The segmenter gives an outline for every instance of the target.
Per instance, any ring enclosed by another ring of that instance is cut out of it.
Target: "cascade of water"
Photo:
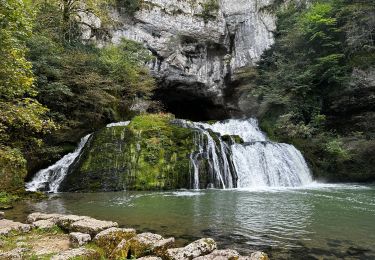
[[[276,143],[268,141],[266,136],[260,130],[256,119],[251,118],[246,120],[238,120],[232,119],[212,124],[202,123],[196,123],[188,121],[180,121],[181,126],[197,129],[201,137],[196,139],[197,150],[191,158],[194,173],[193,188],[195,189],[200,188],[200,177],[199,168],[200,162],[203,158],[208,161],[209,168],[208,173],[213,172],[214,186],[220,188],[230,188],[234,187],[243,188],[267,186],[272,187],[293,187],[307,184],[312,181],[311,175],[307,165],[301,153],[292,145]],[[229,143],[222,140],[224,135],[235,135],[240,136],[245,143],[241,145],[233,141]]]
[[[32,180],[26,184],[26,190],[31,191],[35,191],[42,190],[52,192],[57,192],[59,187],[61,183],[64,179],[67,173],[70,166],[80,154],[81,151],[87,142],[91,135],[87,135],[81,139],[79,144],[75,151],[66,155],[54,164],[51,166],[36,173]]]
[[[107,129],[108,128],[119,126],[128,126],[130,123],[130,121],[123,121],[121,122],[111,123],[106,125]]]

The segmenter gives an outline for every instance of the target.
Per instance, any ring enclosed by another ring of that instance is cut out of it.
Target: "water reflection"
[[[213,237],[222,246],[233,248],[243,253],[247,253],[253,249],[263,249],[280,259],[312,257],[313,256],[333,256],[338,258],[353,254],[357,258],[365,257],[370,258],[374,257],[375,239],[375,191],[373,187],[358,188],[340,186],[336,187],[303,189],[286,189],[262,191],[230,190],[224,191],[220,190],[165,192],[131,192],[80,194],[71,193],[54,195],[48,200],[36,203],[24,203],[8,214],[19,219],[32,211],[64,213],[86,215],[101,219],[114,220],[123,226],[134,227],[141,231],[151,231],[178,238],[179,246],[197,238],[205,236]]]

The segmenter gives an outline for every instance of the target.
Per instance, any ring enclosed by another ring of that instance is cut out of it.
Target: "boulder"
[[[73,232],[69,234],[70,245],[71,243],[72,247],[79,247],[86,244],[91,241],[91,236],[88,234],[86,234],[78,232]]]
[[[239,260],[269,260],[269,258],[267,254],[266,253],[259,251],[257,251],[253,253],[252,252],[251,256],[240,257]]]
[[[188,260],[192,259],[212,253],[217,247],[216,243],[213,239],[209,238],[202,238],[182,248],[177,248],[169,249],[168,248],[166,257],[170,259],[177,260]]]
[[[112,257],[117,258],[129,256],[138,258],[144,256],[151,255],[164,256],[168,247],[174,243],[174,238],[165,239],[161,236],[157,234],[151,233],[143,233],[137,235],[129,240],[123,240],[115,249],[112,254]]]
[[[72,249],[70,250],[64,251],[52,257],[51,260],[65,260],[78,258],[81,259],[85,259],[89,260],[100,259],[100,257],[99,253],[94,250],[90,249],[86,249],[86,248],[81,247],[79,248]]]
[[[47,219],[43,220],[38,220],[34,222],[31,224],[33,228],[46,229],[50,229],[56,226],[55,223],[56,222],[51,220],[53,219]]]
[[[62,217],[64,215],[58,214],[48,214],[37,212],[28,215],[27,220],[28,223],[32,223],[37,221],[40,220],[49,220],[55,223],[57,222],[58,218]]]
[[[23,259],[23,255],[27,249],[23,248],[16,248],[12,250],[7,252],[0,252],[0,259],[5,260],[21,260]]]
[[[237,251],[228,249],[224,250],[216,250],[209,254],[204,256],[200,256],[196,258],[193,259],[195,260],[235,260],[239,259],[240,255]]]
[[[127,240],[123,239],[112,252],[110,256],[110,259],[127,259],[128,257],[128,249]]]
[[[24,224],[19,222],[15,222],[10,220],[5,219],[1,219],[3,220],[0,220],[0,235],[7,235],[11,232],[13,231],[25,233],[23,232],[29,232],[31,228],[31,226],[27,224]]]
[[[100,232],[106,229],[113,227],[117,227],[118,225],[116,222],[106,221],[99,220],[87,217],[70,224],[70,230],[76,232],[87,233],[91,235],[91,237],[93,237]]]
[[[153,254],[157,255],[158,256],[164,257],[166,254],[167,249],[172,247],[174,245],[175,241],[175,240],[173,237],[171,238],[164,239],[159,241],[154,244],[152,250]]]
[[[5,213],[1,211],[0,212],[0,220],[3,219],[4,219],[5,215]]]
[[[97,245],[105,250],[105,251],[108,255],[112,253],[112,252],[118,245],[122,240],[128,240],[135,236],[136,236],[136,230],[134,229],[118,228],[114,227],[102,231],[95,236],[94,240]]]
[[[72,215],[62,215],[64,216],[60,216],[57,221],[57,225],[61,228],[66,230],[70,230],[71,228],[71,224],[78,221],[82,220],[89,217],[84,216]]]

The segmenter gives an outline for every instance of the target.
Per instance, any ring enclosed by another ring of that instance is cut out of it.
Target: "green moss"
[[[17,201],[20,197],[16,195],[11,194],[4,192],[0,192],[0,209],[9,209],[13,207],[13,202]]]
[[[146,114],[135,117],[128,126],[105,128],[96,133],[88,142],[80,158],[74,165],[72,170],[62,184],[63,190],[86,190],[90,191],[109,190],[159,190],[185,188],[189,188],[189,171],[190,161],[189,156],[194,148],[193,138],[194,134],[193,130],[181,127],[171,123],[174,118],[171,114]],[[84,182],[86,187],[81,187]]]
[[[202,4],[202,8],[203,8],[202,12],[199,14],[197,14],[197,16],[202,17],[206,23],[210,20],[213,20],[217,18],[217,16],[220,6],[218,0],[207,0],[206,2]]]

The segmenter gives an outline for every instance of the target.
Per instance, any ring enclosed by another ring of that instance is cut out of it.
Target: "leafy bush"
[[[142,4],[142,0],[117,0],[117,5],[119,9],[129,15],[133,15],[140,9]]]

